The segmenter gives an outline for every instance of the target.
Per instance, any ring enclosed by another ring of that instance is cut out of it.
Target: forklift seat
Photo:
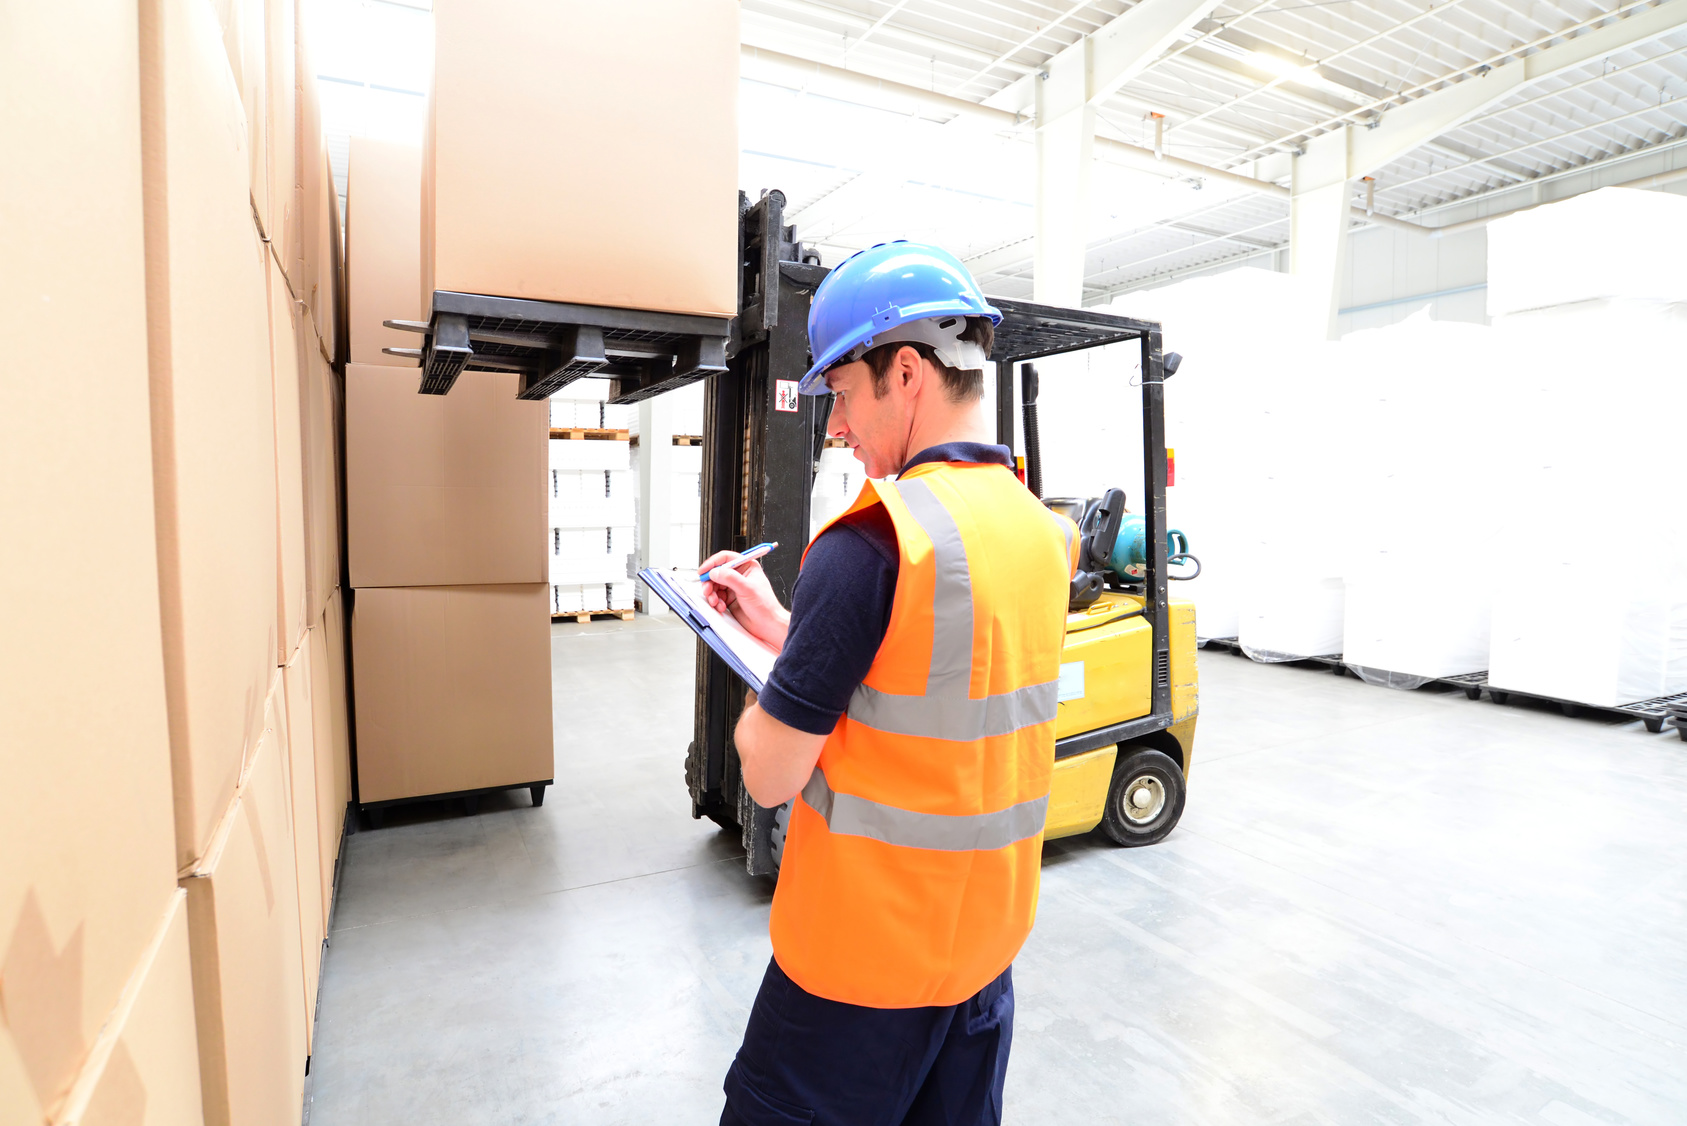
[[[1110,488],[1102,497],[1088,501],[1079,524],[1080,542],[1078,572],[1071,581],[1069,589],[1069,611],[1079,611],[1094,603],[1105,587],[1110,557],[1114,549],[1125,507],[1125,495],[1122,489]]]

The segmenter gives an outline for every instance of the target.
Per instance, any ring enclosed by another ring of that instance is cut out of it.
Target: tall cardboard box
[[[312,322],[317,334],[317,347],[325,359],[331,363],[339,359],[336,349],[340,298],[341,252],[339,205],[331,170],[326,141],[318,135],[319,151],[315,158],[316,167],[308,189],[306,204],[314,210],[307,220],[304,272],[305,292],[301,295],[310,309]]]
[[[317,798],[317,771],[310,659],[311,647],[307,637],[282,672],[285,697],[283,742],[286,746],[291,800],[291,827],[298,884],[298,897],[306,1027],[308,1033],[313,1027],[326,929]]]
[[[275,468],[277,485],[278,587],[276,664],[285,665],[304,638],[305,632],[311,623],[306,524],[303,399],[305,380],[298,349],[300,329],[297,305],[277,264],[271,259],[266,262],[270,311],[271,383],[275,417]]]
[[[205,854],[182,881],[187,893],[202,1093],[207,1126],[296,1126],[301,1113],[307,1044],[297,881],[291,829],[287,752],[273,722],[255,749],[237,793],[222,813]]]
[[[610,4],[582,0],[435,0],[435,69],[423,163],[422,290],[424,309],[435,289],[597,305],[725,316],[736,313],[739,5],[731,0],[659,0]],[[583,45],[637,42],[632,52],[583,49]]]
[[[515,374],[470,372],[447,396],[418,395],[416,370],[353,364],[346,367],[347,486],[349,569],[353,588],[533,583],[546,581],[547,403],[517,400]]]
[[[108,1017],[57,1117],[54,1126],[199,1126],[203,1120],[185,893],[177,889],[170,895],[152,940],[131,975],[120,1001]]]
[[[324,922],[330,918],[337,874],[336,869],[351,791],[343,620],[340,592],[334,592],[322,616],[310,631],[309,673],[311,698],[315,796],[318,839],[319,888]]]
[[[341,383],[321,353],[318,338],[307,309],[301,308],[299,346],[304,474],[307,613],[312,622],[322,614],[341,577],[341,531],[340,456],[343,410]]]
[[[359,799],[366,803],[552,780],[553,772],[548,586],[539,583],[518,585],[358,589],[352,615]]]
[[[240,96],[246,128],[246,151],[248,159],[249,190],[253,211],[263,228],[268,211],[268,96],[265,0],[217,0],[214,9],[221,25],[223,44],[232,77]]]
[[[308,267],[314,256],[318,236],[319,194],[321,190],[323,139],[319,94],[307,16],[311,5],[305,0],[290,0],[284,13],[277,12],[277,19],[292,17],[287,39],[293,49],[290,72],[292,80],[293,140],[291,151],[290,184],[293,212],[284,230],[283,269],[297,297],[309,306],[313,280]]]
[[[278,519],[265,257],[252,220],[244,121],[211,7],[200,0],[150,0],[140,8],[144,210],[147,227],[147,333],[152,410],[152,447],[166,679],[172,731],[178,863],[197,861],[234,788],[242,761],[261,732],[265,693],[276,662]]]
[[[266,190],[261,198],[254,194],[259,222],[270,243],[271,252],[296,295],[298,291],[295,264],[302,258],[298,250],[302,236],[299,223],[295,162],[297,140],[296,117],[296,33],[297,13],[295,0],[264,0],[265,37]]]
[[[421,149],[414,146],[353,136],[349,145],[346,224],[346,269],[349,306],[350,362],[416,368],[414,359],[383,354],[383,347],[417,347],[421,338],[411,333],[384,327],[383,322],[390,319],[420,320],[423,315],[420,300],[420,205]]]
[[[7,597],[0,601],[0,832],[0,1122],[38,1122],[60,1102],[151,939],[173,887],[176,867],[152,487],[152,445],[148,390],[137,9],[116,8],[97,21],[72,4],[8,5],[0,46],[0,161],[0,328],[10,341],[0,413],[0,527],[4,527]]]

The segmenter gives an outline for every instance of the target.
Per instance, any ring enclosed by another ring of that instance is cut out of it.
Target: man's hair
[[[982,369],[964,371],[951,368],[942,362],[931,345],[916,341],[896,341],[879,346],[867,352],[863,358],[872,371],[874,398],[882,398],[886,394],[889,368],[895,356],[902,347],[912,348],[932,364],[939,373],[946,396],[951,403],[960,404],[980,400],[983,395],[983,373]],[[993,349],[994,325],[986,317],[968,317],[966,327],[959,339],[979,344],[987,357]]]

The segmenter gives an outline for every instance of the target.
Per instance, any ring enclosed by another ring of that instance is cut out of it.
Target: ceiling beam
[[[1238,163],[1300,138],[1316,138],[1326,129],[1347,127],[1354,135],[1348,146],[1347,179],[1363,176],[1448,130],[1461,125],[1516,91],[1543,79],[1567,72],[1613,53],[1644,44],[1687,26],[1687,0],[1665,0],[1651,7],[1617,19],[1610,12],[1590,17],[1578,24],[1490,56],[1488,60],[1349,111],[1236,158]],[[1449,83],[1431,93],[1414,96],[1438,83]],[[1350,123],[1370,118],[1364,129],[1351,128]],[[1389,103],[1402,97],[1413,99],[1391,108]],[[1539,47],[1532,55],[1523,52]]]
[[[1046,36],[1080,11],[1089,6],[1092,0],[1080,0],[1053,20],[1041,26],[964,80],[951,87],[947,92],[952,95],[958,94],[967,87],[1008,61],[1015,54],[1037,40]]]
[[[935,55],[978,65],[989,62],[992,58],[988,53],[962,44],[897,26],[883,26],[874,35],[883,45],[889,46],[888,40],[896,40],[919,53],[910,63],[926,63]],[[802,0],[760,0],[772,6],[785,9],[793,13],[792,23],[801,31],[813,32],[821,21],[830,22],[865,35],[875,22],[860,14]],[[1001,64],[1019,74],[1025,73],[1025,68],[1010,64]],[[765,17],[766,13],[754,13]]]
[[[868,41],[876,33],[894,16],[907,6],[908,0],[897,0],[885,12],[854,40],[845,47],[843,55],[846,62],[852,51]]]
[[[1385,29],[1321,58],[1316,65],[1320,67],[1327,63],[1379,42],[1431,16],[1443,16],[1451,9],[1466,0],[1447,0],[1439,6],[1434,5]],[[1277,89],[1292,80],[1289,76],[1279,75],[1255,89],[1251,90],[1224,104],[1206,111],[1186,124],[1191,124],[1230,109],[1260,94]]]
[[[1080,108],[1096,106],[1154,63],[1168,49],[1219,5],[1219,0],[1141,0],[1136,5],[1047,60],[1043,65],[989,100],[995,104],[1021,109],[1040,103],[1047,118],[1039,123],[1046,124]],[[1033,84],[1041,82],[1040,92]]]

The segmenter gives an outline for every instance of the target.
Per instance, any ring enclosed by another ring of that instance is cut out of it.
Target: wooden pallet
[[[632,622],[634,618],[635,611],[631,609],[599,611],[553,613],[551,617],[553,622],[567,621],[571,619],[579,623],[584,624],[596,618],[617,618],[623,621]]]
[[[672,438],[672,444],[676,446],[701,446],[703,443],[703,435],[679,434],[675,434]]]
[[[580,440],[609,440],[628,441],[630,433],[628,429],[574,428],[551,428],[549,434],[551,439]]]

